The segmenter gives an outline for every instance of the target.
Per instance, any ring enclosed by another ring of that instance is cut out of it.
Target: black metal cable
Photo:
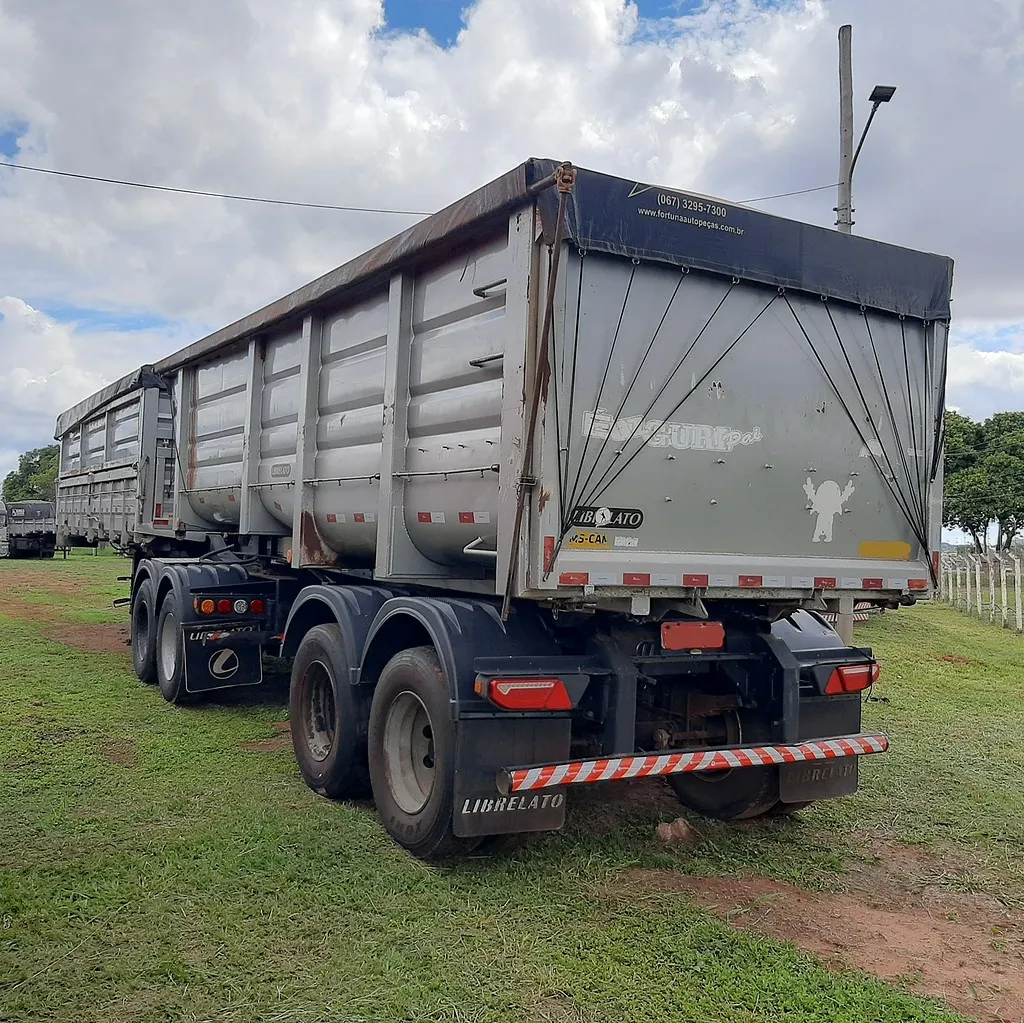
[[[840,404],[854,428],[862,444],[868,452],[876,468],[896,500],[899,508],[915,536],[927,548],[927,543],[922,540],[920,529],[907,500],[898,489],[894,487],[894,481],[889,478],[868,445],[866,438],[834,380],[829,372],[787,296],[786,301],[797,324],[818,364],[833,390]]]
[[[905,448],[900,439],[900,434],[896,422],[895,414],[881,365],[866,309],[861,309],[873,354],[878,376],[882,386],[882,394],[884,398],[889,420],[897,450],[899,454],[905,478],[909,481],[910,475],[910,470],[907,462]],[[887,462],[892,472],[891,462],[887,458]]]
[[[584,271],[586,252],[581,249],[579,269],[572,356],[572,364],[569,394],[569,403],[565,441],[566,456],[565,461],[565,475],[563,480],[560,475],[562,492],[560,496],[562,503],[562,515],[565,516],[565,497],[568,491],[568,478],[570,470],[570,447],[573,429],[576,383],[578,360]]]
[[[831,311],[829,304],[825,302],[826,313],[861,403],[867,422],[871,425],[872,431],[884,458],[889,471],[892,476],[896,476],[886,446],[882,442],[882,438],[875,424],[870,407],[864,394],[858,375],[855,371],[847,349]],[[898,434],[894,431],[894,440],[902,455],[903,446]],[[914,511],[918,516],[923,518],[921,505],[918,501],[914,506]],[[868,446],[867,451],[872,457],[876,457]],[[908,474],[907,480],[908,488],[912,484]],[[914,497],[912,489],[909,496]]]
[[[701,385],[753,327],[779,296],[781,292],[776,292],[755,316],[739,335],[729,344],[725,350],[712,364],[707,370],[691,387],[683,397],[669,412],[662,421],[658,428],[662,428],[670,418],[677,413],[684,403]],[[616,473],[610,478],[604,486],[587,499],[587,504],[592,503],[614,483],[645,448],[642,444],[618,469]]]
[[[938,472],[939,460],[944,446],[945,434],[945,400],[947,384],[948,358],[948,352],[944,344],[942,350],[943,354],[940,375],[940,382],[935,425],[935,432],[934,447],[932,455],[932,463],[929,476],[931,482],[934,482]],[[937,327],[937,323],[932,323],[933,337]],[[926,335],[925,341],[927,345],[928,340]]]
[[[683,282],[688,273],[687,268],[683,268],[658,323],[657,327],[631,380],[624,392],[618,407],[612,417],[612,423],[616,422],[623,411],[630,395],[657,340],[666,321]],[[612,433],[610,429],[596,454],[593,464],[586,480],[580,489],[585,490],[589,486]],[[564,533],[569,523],[565,521],[562,529]]]
[[[905,319],[902,315],[899,320],[900,326],[907,388],[906,397],[911,435],[911,443],[914,457],[919,463],[923,452],[919,449],[917,433],[917,425],[914,412],[913,393],[905,327]],[[924,499],[922,493],[918,499],[918,508],[923,509]],[[916,487],[921,487],[920,472],[917,472]],[[920,442],[924,442],[923,436]]]
[[[675,369],[667,377],[658,391],[651,400],[643,414],[637,421],[630,434],[623,443],[624,450],[653,410],[655,405],[662,397],[683,366],[686,360],[710,326],[727,299],[732,293],[732,289],[736,287],[736,281],[734,277],[731,283],[712,313],[707,319],[678,362]],[[613,469],[614,465],[609,465],[597,480],[595,487],[600,487],[608,473]],[[590,502],[584,502],[585,507]]]
[[[623,320],[639,261],[634,259],[625,291],[616,326],[609,348],[605,366],[594,407],[594,413],[585,440],[571,494],[569,503],[576,505],[575,496],[578,492],[579,484],[586,458],[587,451],[593,434],[597,411],[600,407],[603,393],[615,348]]]
[[[867,441],[856,420],[815,347],[787,295],[782,295],[819,366],[824,374],[862,444],[868,451],[876,468],[895,499],[913,534],[925,551],[930,552],[927,540],[923,535],[919,525],[908,512],[900,493],[882,469],[873,453],[867,445]],[[934,581],[934,571],[929,557],[929,569]]]

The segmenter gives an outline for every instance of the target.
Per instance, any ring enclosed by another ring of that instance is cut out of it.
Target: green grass
[[[704,840],[695,852],[667,850],[652,837],[655,823],[670,816],[663,804],[605,805],[589,794],[576,799],[567,828],[510,857],[437,870],[411,859],[385,836],[370,806],[334,804],[314,796],[301,783],[291,753],[249,753],[242,744],[270,737],[272,723],[285,718],[285,688],[277,681],[263,693],[234,694],[198,709],[174,709],[132,677],[127,654],[89,655],[45,639],[46,623],[12,613],[0,622],[0,1019],[15,1021],[385,1021],[396,1020],[609,1023],[632,1021],[950,1021],[959,1016],[857,972],[831,972],[793,946],[736,931],[668,891],[630,898],[625,871],[637,866],[693,873],[761,872],[817,888],[844,886],[843,867],[872,857],[871,841],[922,844],[940,852],[970,883],[1018,900],[1024,893],[1020,740],[1024,709],[1015,680],[1022,640],[938,607],[886,614],[859,634],[880,654],[885,670],[877,692],[891,702],[867,704],[868,725],[889,731],[894,751],[863,764],[861,794],[808,811],[801,822],[742,829],[701,824]],[[72,621],[123,621],[108,605],[127,564],[116,558],[34,564],[32,584],[19,583],[19,593],[34,604],[50,592],[53,615]],[[0,563],[0,599],[11,601],[6,581],[24,576],[26,563]],[[940,660],[948,651],[970,664]]]

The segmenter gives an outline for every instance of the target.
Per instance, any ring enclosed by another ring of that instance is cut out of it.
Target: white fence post
[[[995,561],[993,553],[989,551],[986,558],[986,562],[988,570],[989,612],[989,621],[994,623],[996,614],[996,594],[995,571]]]
[[[969,609],[969,599],[968,576],[966,564],[966,559],[958,560],[957,572],[958,580],[958,605]]]
[[[1022,613],[1021,572],[1021,560],[1019,556],[1014,555],[1012,559],[1014,567],[1015,613],[1016,611],[1016,628],[1018,633],[1024,632],[1024,613]]]
[[[979,618],[983,618],[984,614],[984,607],[982,583],[982,567],[984,563],[983,557],[979,555],[975,561],[975,585],[976,613]]]
[[[1006,556],[1003,552],[999,554],[1000,588],[1001,616],[1001,624],[1004,629],[1008,627],[1009,621],[1009,612],[1007,594],[1006,576],[1008,568]]]
[[[973,570],[973,560],[971,555],[966,555],[966,609],[967,613],[971,613],[973,606],[973,593],[974,589]]]

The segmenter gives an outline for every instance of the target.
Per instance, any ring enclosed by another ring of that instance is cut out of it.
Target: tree
[[[18,468],[7,475],[3,482],[2,497],[6,502],[33,500],[55,501],[56,483],[59,458],[59,450],[57,444],[32,450],[20,455]]]
[[[1007,550],[1024,527],[1024,412],[999,412],[980,424],[956,412],[946,411],[944,524],[970,533],[979,554],[987,550],[989,528],[994,521],[997,526],[996,551]]]

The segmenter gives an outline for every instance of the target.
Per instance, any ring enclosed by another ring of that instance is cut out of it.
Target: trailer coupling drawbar
[[[883,733],[860,734],[813,740],[791,745],[777,745],[690,751],[667,751],[654,755],[637,755],[572,761],[560,764],[505,768],[499,771],[496,779],[499,792],[504,795],[577,784],[659,776],[698,771],[706,772],[797,763],[818,760],[831,760],[885,752],[888,748],[888,737]]]

